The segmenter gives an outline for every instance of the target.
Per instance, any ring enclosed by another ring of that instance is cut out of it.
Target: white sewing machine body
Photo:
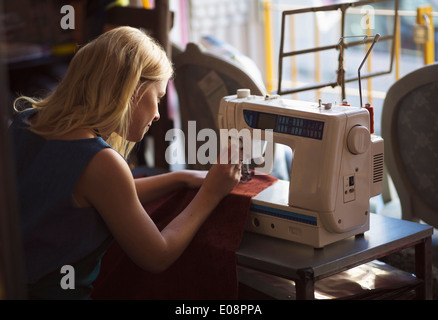
[[[369,202],[370,198],[381,193],[383,176],[383,139],[370,134],[369,114],[366,109],[346,106],[336,106],[330,107],[310,102],[253,96],[247,94],[228,96],[222,99],[218,116],[219,129],[248,129],[252,132],[261,128],[263,141],[267,129],[273,129],[273,142],[289,146],[294,151],[289,182],[280,180],[253,198],[246,228],[247,230],[297,242],[319,248],[342,239],[363,233],[369,229],[369,219],[370,215]]]

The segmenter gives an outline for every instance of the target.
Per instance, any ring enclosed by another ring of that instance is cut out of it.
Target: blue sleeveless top
[[[112,240],[110,233],[99,213],[93,208],[80,208],[74,205],[72,195],[76,182],[91,159],[101,150],[110,147],[101,137],[88,139],[72,140],[46,140],[28,129],[28,119],[38,111],[30,109],[19,114],[9,129],[13,142],[17,176],[18,200],[21,215],[20,219],[29,297],[37,299],[85,299],[90,297],[93,282],[99,273],[101,258]],[[63,289],[60,284],[64,276],[75,279],[74,289]],[[63,265],[71,265],[74,269],[74,275],[60,272]]]

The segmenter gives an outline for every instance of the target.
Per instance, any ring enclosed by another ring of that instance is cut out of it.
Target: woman
[[[235,187],[240,177],[240,165],[216,164],[208,172],[180,171],[147,178],[134,179],[125,160],[134,143],[141,140],[152,124],[159,119],[159,101],[165,95],[167,83],[172,76],[172,66],[163,50],[149,37],[136,28],[120,27],[105,33],[79,50],[72,60],[65,77],[51,95],[40,101],[22,97],[19,101],[31,102],[32,107],[20,113],[10,128],[14,143],[18,175],[18,191],[22,214],[21,218],[29,293],[32,298],[88,298],[92,289],[91,285],[98,275],[100,260],[113,237],[136,264],[146,270],[156,272],[164,270],[180,256],[216,205]],[[199,187],[199,191],[190,204],[165,228],[160,232],[141,205],[181,186]],[[63,289],[60,284],[62,277],[61,268],[65,265],[73,265],[75,272],[75,290]]]

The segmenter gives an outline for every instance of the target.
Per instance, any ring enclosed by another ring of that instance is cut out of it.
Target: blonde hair
[[[78,50],[71,62],[65,76],[54,91],[44,99],[40,100],[28,97],[19,97],[14,103],[14,107],[17,111],[17,101],[24,100],[30,102],[33,108],[38,109],[38,117],[30,126],[31,131],[42,136],[56,136],[65,134],[75,129],[82,128],[94,130],[98,134],[108,138],[107,142],[126,158],[134,145],[125,139],[131,120],[131,112],[133,97],[147,91],[151,84],[157,81],[168,81],[173,75],[173,67],[164,50],[150,37],[138,29],[127,27],[119,27],[105,33]]]

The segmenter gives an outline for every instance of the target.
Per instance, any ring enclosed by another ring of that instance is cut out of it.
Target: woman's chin
[[[145,131],[142,135],[128,136],[126,139],[127,141],[135,143],[142,141],[146,133]]]
[[[136,143],[141,141],[149,130],[150,128],[150,126],[147,126],[144,130],[143,132],[139,132],[133,133],[127,135],[126,140],[130,142],[134,142]]]

